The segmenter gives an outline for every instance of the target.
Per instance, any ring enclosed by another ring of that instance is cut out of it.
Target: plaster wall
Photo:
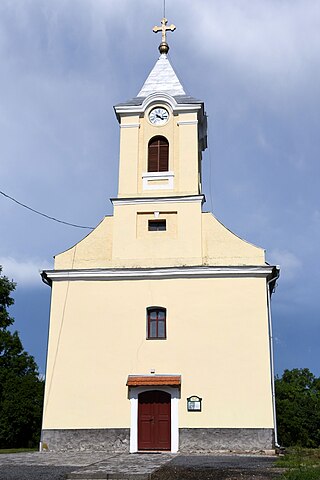
[[[158,196],[199,194],[198,175],[198,143],[197,112],[182,113],[173,115],[171,107],[167,104],[152,103],[147,109],[144,116],[140,118],[138,115],[122,115],[120,126],[120,156],[119,179],[119,188],[118,197],[150,196],[150,190],[143,189],[143,175],[147,170],[148,144],[152,137],[160,135],[166,137],[169,143],[169,171],[174,172],[173,189],[153,190],[153,194]],[[170,113],[169,121],[164,126],[153,126],[148,119],[148,115],[151,109],[159,105],[164,105]],[[189,122],[185,124],[179,122]]]
[[[192,264],[201,264],[202,260],[201,227],[201,202],[187,203],[177,203],[163,204],[159,202],[154,204],[115,206],[114,212],[113,257],[116,264],[128,267],[148,265],[158,266],[171,261],[178,265],[183,265],[186,261]],[[167,221],[167,231],[148,232],[147,217],[142,222],[141,214],[145,213],[148,218],[155,218],[154,212],[159,212],[161,218]]]
[[[202,213],[202,257],[203,264],[214,265],[265,265],[265,250],[250,243],[242,239],[227,228],[210,213],[210,212]]]
[[[273,428],[265,278],[238,278],[177,279],[121,281],[60,281],[53,284],[43,429],[130,428],[130,406],[126,382],[128,374],[149,374],[152,368],[158,374],[182,374],[181,398],[179,402],[179,428]],[[146,340],[146,307],[155,305],[165,307],[167,311],[167,340]],[[185,399],[191,395],[198,395],[203,398],[203,412],[187,412]]]
[[[122,119],[120,131],[120,146],[119,169],[118,196],[136,196],[137,190],[138,168],[139,144],[139,128],[140,120],[138,115],[127,115]]]
[[[75,245],[62,253],[55,256],[55,269],[91,268],[100,266],[101,268],[110,266],[112,262],[113,221],[112,215],[104,218],[98,226],[91,232]]]
[[[160,202],[156,204],[132,205],[115,207],[115,216],[105,218],[94,231],[88,235],[76,245],[55,257],[55,269],[138,267],[146,267],[188,265],[265,265],[265,253],[263,249],[255,246],[243,240],[234,234],[224,226],[210,213],[201,213],[200,203],[177,203],[165,204]],[[155,210],[160,213],[160,218],[167,218],[168,228],[166,232],[147,232],[147,219],[153,219]]]
[[[198,134],[197,115],[189,113],[190,114],[180,115],[177,121],[177,130],[179,133],[179,153],[178,176],[179,181],[178,186],[179,190],[192,193],[199,193],[199,175],[198,171],[199,167],[198,156],[199,156],[198,149]],[[179,126],[179,122],[191,122],[189,123],[181,123]]]

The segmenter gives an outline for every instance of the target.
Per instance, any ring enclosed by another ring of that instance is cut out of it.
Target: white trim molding
[[[189,125],[196,125],[198,124],[198,120],[195,120],[191,121],[178,121],[177,124],[178,126]]]
[[[140,128],[140,124],[138,123],[133,123],[129,124],[121,124],[119,125],[121,129],[122,128]]]
[[[164,190],[168,189],[172,190],[174,187],[174,174],[171,170],[167,172],[146,172],[142,174],[143,190]],[[167,183],[161,184],[152,184],[153,181],[162,181]]]
[[[177,453],[179,449],[179,431],[178,408],[178,403],[180,396],[179,387],[159,386],[142,386],[140,387],[129,387],[129,398],[131,406],[131,415],[130,438],[130,453],[136,453],[138,450],[138,395],[143,392],[153,390],[158,390],[166,392],[171,395],[171,453]]]
[[[214,278],[247,277],[255,277],[266,278],[273,274],[274,266],[259,266],[205,266],[183,267],[151,268],[123,269],[119,268],[109,269],[85,269],[63,270],[46,270],[42,272],[42,278],[45,283],[50,283],[50,281],[73,281],[81,280],[104,281],[131,280],[171,279],[176,278]]]
[[[159,204],[170,203],[181,203],[198,202],[205,203],[205,195],[188,195],[186,196],[180,196],[148,197],[144,197],[124,198],[126,197],[118,198],[111,198],[110,200],[114,206],[130,205],[145,204],[155,203]]]

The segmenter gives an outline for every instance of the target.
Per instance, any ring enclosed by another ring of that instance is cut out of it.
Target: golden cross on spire
[[[157,26],[153,27],[153,32],[157,33],[157,32],[161,31],[162,33],[162,39],[161,43],[159,47],[159,50],[161,54],[167,54],[169,50],[169,47],[166,40],[166,32],[170,30],[170,31],[174,31],[176,28],[176,26],[172,24],[169,26],[167,26],[168,20],[164,17],[161,21],[161,27]]]

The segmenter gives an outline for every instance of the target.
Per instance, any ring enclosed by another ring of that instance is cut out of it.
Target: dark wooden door
[[[171,397],[168,393],[161,391],[154,390],[141,393],[138,397],[138,450],[171,450]]]

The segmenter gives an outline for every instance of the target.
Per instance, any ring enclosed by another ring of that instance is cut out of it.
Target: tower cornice
[[[142,115],[150,105],[158,103],[165,103],[170,106],[174,114],[177,114],[181,112],[200,111],[204,109],[203,102],[192,97],[186,96],[173,97],[165,92],[155,92],[145,97],[137,97],[127,102],[115,105],[114,108],[119,123],[121,115],[130,114],[137,114]]]
[[[110,200],[114,206],[129,205],[163,203],[161,204],[168,203],[189,203],[200,202],[202,205],[205,201],[205,196],[202,194],[198,195],[170,196],[159,196],[159,195],[152,197],[131,197],[111,198]]]

